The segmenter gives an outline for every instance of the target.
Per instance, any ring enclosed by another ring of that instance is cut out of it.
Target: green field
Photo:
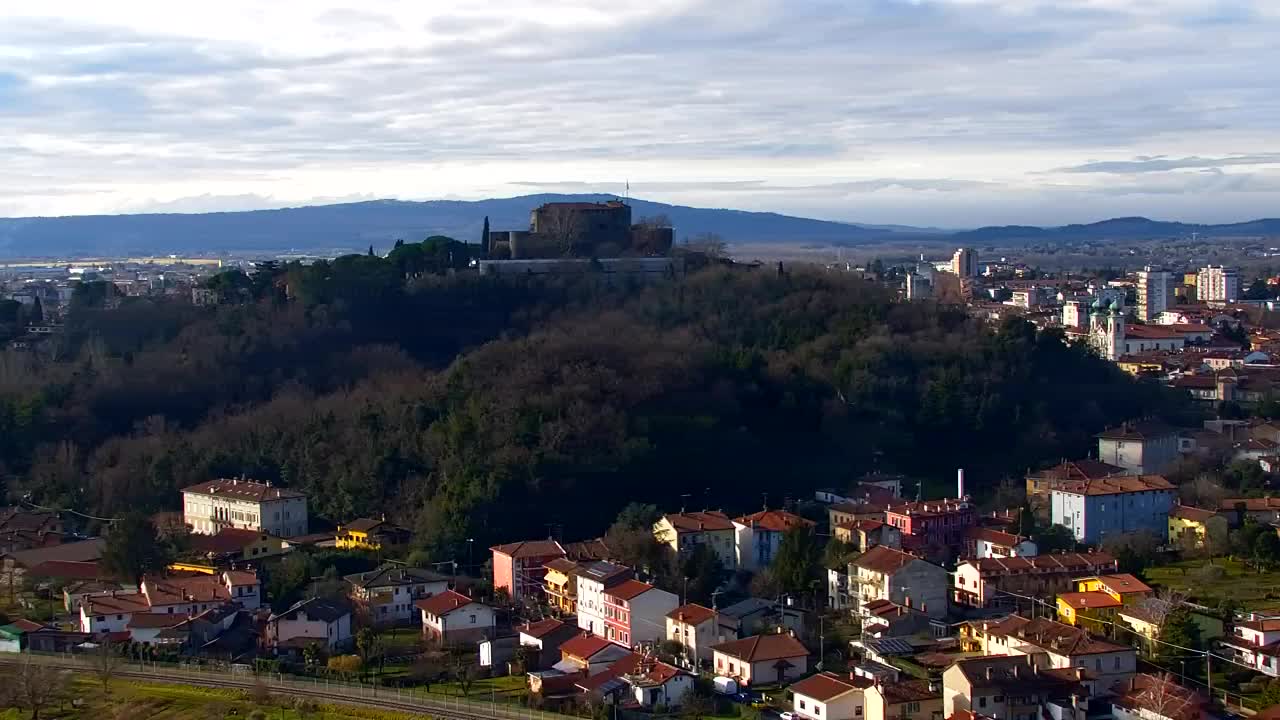
[[[1239,602],[1245,610],[1280,610],[1280,571],[1259,572],[1237,560],[1219,558],[1212,561],[1215,566],[1223,568],[1224,572],[1221,578],[1210,577],[1202,570],[1207,564],[1204,560],[1187,561],[1147,569],[1144,574],[1149,582],[1186,592],[1194,601],[1211,606],[1227,597]]]
[[[291,698],[280,695],[263,704],[257,704],[248,698],[246,692],[238,690],[206,688],[126,680],[112,681],[109,695],[104,695],[100,684],[85,678],[77,678],[72,685],[68,702],[61,706],[54,705],[41,713],[41,720],[131,720],[145,718],[152,720],[248,720],[258,710],[268,720],[409,720],[415,716],[383,710],[318,704],[314,711],[301,714],[292,707]],[[29,713],[10,709],[0,711],[0,720],[27,720]],[[69,698],[79,698],[79,703],[72,703]]]

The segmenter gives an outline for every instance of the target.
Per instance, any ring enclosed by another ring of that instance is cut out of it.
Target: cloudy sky
[[[545,191],[622,193],[626,179],[638,197],[684,204],[763,209],[844,220],[957,227],[993,223],[1058,223],[1132,214],[1217,222],[1280,214],[1280,64],[1275,59],[1280,13],[1277,0],[389,0],[43,0],[0,3],[0,216],[247,209],[366,198],[482,198]]]

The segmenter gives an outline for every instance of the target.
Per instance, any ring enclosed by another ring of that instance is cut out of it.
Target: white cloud
[[[507,2],[383,0],[223,0],[217,3],[49,1],[0,6],[0,210],[8,214],[110,212],[169,207],[236,209],[337,197],[479,197],[583,183],[583,189],[616,189],[628,178],[636,195],[662,200],[778,210],[865,221],[940,224],[1084,221],[1110,212],[1220,221],[1227,213],[1264,214],[1280,197],[1266,166],[1280,129],[1280,98],[1268,49],[1280,28],[1280,16],[1268,0],[859,0],[511,0]],[[1231,170],[1207,181],[1192,170]]]

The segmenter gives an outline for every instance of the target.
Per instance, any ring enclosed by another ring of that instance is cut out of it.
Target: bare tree
[[[1181,718],[1186,709],[1195,702],[1193,693],[1176,682],[1169,673],[1159,675],[1149,676],[1145,687],[1132,696],[1143,709],[1163,718]]]
[[[16,664],[8,666],[0,677],[0,704],[25,709],[30,713],[31,720],[39,720],[41,713],[49,707],[66,699],[70,684],[70,673],[35,663],[30,655],[25,655]]]
[[[638,220],[635,224],[642,227],[655,229],[664,228],[670,228],[674,225],[667,214],[658,214],[657,215],[645,217]]]
[[[462,695],[465,696],[469,694],[469,690],[477,675],[477,668],[471,661],[471,657],[467,654],[459,652],[452,653],[451,663],[452,674],[455,680],[458,684]]]
[[[582,219],[579,213],[568,207],[560,205],[551,205],[537,210],[537,234],[549,242],[557,253],[562,256],[571,256],[582,238]]]
[[[724,238],[716,233],[705,232],[686,239],[684,244],[687,251],[700,253],[711,258],[722,258],[727,256],[727,244]]]
[[[118,673],[123,660],[122,655],[113,644],[108,641],[102,641],[96,650],[93,659],[94,672],[102,686],[102,691],[104,695],[110,694],[110,683]]]

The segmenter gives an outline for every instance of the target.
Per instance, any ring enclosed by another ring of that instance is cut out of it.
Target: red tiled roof
[[[670,514],[663,516],[675,529],[677,533],[690,532],[717,531],[734,530],[733,522],[721,511],[707,511],[705,512],[689,512]]]
[[[1064,462],[1056,466],[1035,473],[1034,477],[1045,479],[1078,480],[1095,479],[1126,472],[1124,468],[1091,459]]]
[[[1136,593],[1148,593],[1152,591],[1151,587],[1131,574],[1125,573],[1104,575],[1098,578],[1108,589],[1119,594]]]
[[[224,528],[214,535],[191,534],[189,543],[192,550],[201,553],[209,553],[219,555],[241,552],[248,545],[259,540],[267,534],[258,531],[238,528]]]
[[[1066,553],[1048,554],[1029,557],[990,558],[967,560],[963,563],[976,566],[982,575],[1008,575],[1022,573],[1045,572],[1084,573],[1116,568],[1116,559],[1107,553],[1097,552],[1095,553]]]
[[[1208,703],[1204,697],[1192,690],[1179,685],[1171,679],[1158,677],[1147,674],[1137,674],[1129,680],[1117,683],[1112,689],[1116,696],[1112,702],[1116,705],[1129,710],[1144,710],[1157,717],[1172,720],[1198,720],[1204,716],[1203,710]],[[1254,717],[1262,717],[1268,711],[1264,711]]]
[[[1079,481],[1055,481],[1052,490],[1074,494],[1092,496],[1151,491],[1172,491],[1175,487],[1161,475],[1126,475]]]
[[[1280,510],[1280,498],[1228,498],[1220,501],[1220,510],[1223,512],[1234,511],[1237,504],[1243,504],[1244,510],[1256,512],[1265,511]]]
[[[563,544],[563,547],[568,558],[575,561],[606,560],[610,558],[611,553],[603,538]]]
[[[1154,421],[1138,421],[1136,422],[1129,422],[1106,430],[1095,437],[1102,439],[1138,441],[1161,438],[1176,434],[1172,428],[1162,423]]]
[[[914,679],[884,684],[880,686],[880,691],[884,697],[887,704],[900,704],[910,702],[919,702],[943,697],[940,687],[937,691],[931,689],[928,682],[924,680]]]
[[[985,527],[973,527],[967,532],[968,539],[975,541],[984,541],[999,547],[1012,548],[1022,542],[1026,541],[1027,538]]]
[[[1171,516],[1181,519],[1193,522],[1203,523],[1216,516],[1216,512],[1195,507],[1180,505],[1176,505],[1171,512]]]
[[[736,518],[734,522],[751,527],[776,532],[784,532],[794,527],[801,526],[814,527],[814,522],[795,514],[780,510],[766,510],[752,514]]]
[[[564,557],[565,553],[564,549],[557,541],[550,539],[540,540],[515,542],[491,547],[491,551],[503,554],[517,559]]]
[[[653,586],[637,580],[631,579],[623,582],[609,589],[605,590],[605,594],[611,597],[625,601],[629,601],[648,591],[653,589]]]
[[[1106,592],[1069,592],[1058,595],[1058,599],[1078,610],[1083,609],[1108,608],[1120,607],[1122,603]]]
[[[985,630],[989,636],[1015,638],[1045,650],[1052,650],[1057,653],[1072,657],[1084,655],[1122,651],[1132,648],[1093,637],[1085,629],[1044,618],[1029,619],[1015,614],[1006,617],[995,623],[988,623]]]
[[[92,596],[84,599],[85,614],[94,615],[145,613],[150,611],[151,606],[146,597],[141,593],[117,593],[109,596]]]
[[[415,607],[435,616],[442,616],[476,602],[472,598],[447,588],[445,591],[427,598],[421,599],[415,602]]]
[[[528,635],[535,638],[541,638],[565,626],[565,623],[553,618],[549,618],[525,624],[516,628],[518,632]]]
[[[859,691],[874,684],[870,679],[862,678],[852,678],[848,675],[840,675],[828,672],[816,674],[792,684],[788,689],[795,694],[802,695],[824,703],[843,695],[855,691]]]
[[[1125,334],[1126,338],[1148,339],[1174,339],[1181,338],[1182,334],[1176,331],[1163,329],[1163,327],[1168,327],[1140,325],[1133,324],[1125,326]]]
[[[611,642],[602,637],[584,633],[568,640],[559,647],[563,656],[572,657],[587,660],[601,651],[612,646]]]
[[[716,611],[694,603],[690,603],[677,608],[668,613],[666,617],[675,620],[692,625],[697,625],[717,617]]]
[[[838,524],[837,527],[845,530],[865,532],[868,533],[873,532],[878,529],[886,526],[888,524],[877,520],[865,519],[862,519]]]
[[[39,564],[28,571],[35,576],[64,579],[87,580],[101,579],[102,575],[98,561],[73,561],[51,560]]]
[[[713,646],[712,650],[744,661],[755,662],[802,657],[807,657],[808,651],[801,643],[789,634],[777,633],[750,637]]]
[[[132,615],[128,624],[129,629],[159,629],[172,627],[187,621],[187,616],[178,614],[158,613],[149,613],[139,612]]]
[[[858,567],[882,573],[893,573],[920,558],[887,546],[876,546],[857,558],[853,564]]]
[[[271,484],[237,479],[217,479],[184,488],[181,492],[188,493],[224,497],[255,502],[264,502],[285,499],[301,498],[306,497],[303,493],[286,488],[272,486]]]
[[[1253,630],[1259,632],[1271,632],[1280,631],[1280,618],[1265,619],[1253,620],[1237,623],[1239,627]]]
[[[10,625],[26,633],[36,632],[47,628],[47,626],[31,620],[23,618],[19,618],[10,624]]]

